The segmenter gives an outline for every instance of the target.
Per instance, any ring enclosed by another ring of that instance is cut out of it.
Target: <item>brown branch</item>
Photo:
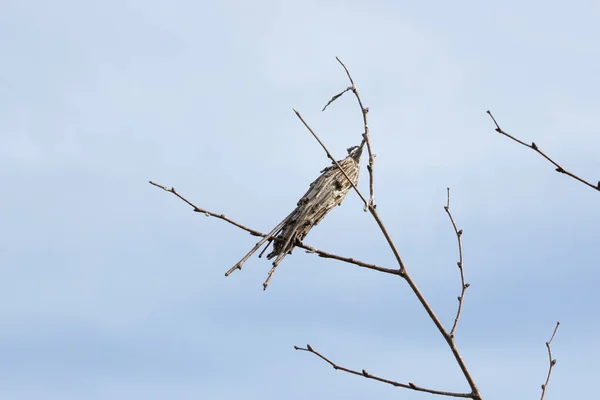
[[[361,199],[366,207],[367,201],[352,180],[348,175],[345,170],[341,167],[339,163],[332,155],[327,148],[313,130],[308,124],[297,110],[293,109],[293,110],[297,116],[325,151],[328,158],[337,166],[344,176],[352,186]]]
[[[440,333],[443,336],[460,368],[472,391],[471,399],[481,400],[483,399],[464,361],[457,348],[453,337],[447,332],[429,304],[427,302],[422,294],[406,270],[404,270],[403,278],[405,279],[416,296],[426,311]]]
[[[369,188],[370,196],[368,204],[364,207],[365,212],[369,206],[376,207],[374,199],[374,167],[373,169],[374,159],[376,155],[372,153],[367,116],[369,111],[368,107],[364,107],[354,81],[346,65],[336,56],[336,60],[342,65],[352,85],[331,98],[322,110],[323,112],[332,103],[348,91],[352,91],[355,96],[360,107],[364,125],[363,140],[360,146],[362,148],[366,143],[368,151],[369,157],[367,168],[369,175]]]
[[[152,181],[149,181],[150,184],[173,194],[192,207],[194,212],[204,213],[208,217],[214,217],[225,221],[239,228],[248,232],[254,236],[261,237],[265,237],[266,235],[260,232],[239,223],[234,221],[227,217],[223,214],[218,214],[204,209],[199,207],[192,203],[184,197],[177,192],[174,187],[169,188],[163,185],[161,185]]]
[[[402,276],[409,284],[442,334],[443,334],[450,346],[453,353],[457,359],[462,371],[466,371],[466,367],[462,361],[459,353],[451,339],[443,329],[441,323],[412,280],[405,272],[401,258],[399,261],[402,266],[400,270],[396,269],[390,269],[367,263],[351,258],[340,256],[320,250],[310,246],[300,243],[296,245],[312,253],[316,253],[321,257],[334,259],[369,269],[385,273]],[[239,228],[248,232],[254,236],[266,237],[267,235],[237,222],[227,217],[223,214],[215,213],[204,209],[197,206],[178,193],[174,188],[169,188],[163,185],[150,181],[151,184],[173,194],[192,207],[195,212],[203,213],[208,216],[214,217],[225,221]],[[396,254],[397,251],[375,209],[371,206],[369,209],[380,226]],[[481,397],[472,397],[478,399]]]
[[[546,380],[544,384],[540,387],[542,388],[542,392],[540,400],[543,400],[545,395],[546,391],[551,375],[553,369],[556,364],[557,360],[552,358],[551,348],[551,344],[554,338],[560,323],[558,320],[557,322],[552,335],[550,339],[546,344],[548,354],[549,362],[549,367]]]
[[[460,272],[461,284],[461,293],[458,298],[458,303],[457,313],[455,318],[454,323],[450,332],[450,336],[453,338],[455,334],[457,327],[459,319],[461,315],[464,297],[466,290],[470,285],[465,282],[463,266],[463,262],[462,243],[461,239],[463,231],[458,229],[456,224],[450,211],[450,189],[448,186],[447,191],[447,203],[444,208],[450,220],[457,238],[458,245],[459,259],[457,263]]]
[[[300,243],[296,246],[305,249],[307,253],[316,253],[320,257],[325,258],[329,258],[351,264],[368,269],[378,271],[384,273],[395,275],[400,275],[399,269],[393,269],[381,267],[373,264],[363,262],[359,260],[352,258],[340,256],[335,254],[326,252],[304,244]]]
[[[317,254],[319,257],[333,259],[358,266],[360,267],[394,275],[400,275],[399,271],[395,269],[386,268],[358,260],[354,258],[346,257],[327,252],[310,246],[300,242],[295,245],[310,254]],[[149,181],[150,184],[159,188],[165,191],[173,194],[192,207],[194,212],[202,213],[209,217],[214,217],[223,220],[249,233],[254,236],[266,238],[269,236],[268,235],[237,222],[227,217],[223,214],[215,213],[204,209],[197,206],[176,191],[174,187],[170,188],[152,181]],[[231,270],[227,272],[231,273],[235,267]],[[273,240],[277,240],[277,238],[273,238]]]
[[[329,105],[339,98],[344,94],[349,91],[353,90],[353,87],[351,86],[349,87],[348,87],[341,92],[333,96],[332,97],[323,108],[321,111],[325,111]]]
[[[410,382],[406,384],[384,378],[371,374],[364,369],[361,371],[353,370],[339,365],[335,363],[315,350],[308,344],[306,348],[294,346],[295,350],[305,351],[313,354],[320,358],[332,366],[336,370],[340,370],[352,374],[392,385],[394,386],[421,392],[451,397],[464,398],[474,398],[472,393],[464,393],[444,391],[429,389],[416,385]]]
[[[470,397],[477,400],[481,400],[482,397],[463,359],[454,342],[453,336],[446,330],[437,316],[415,283],[410,276],[393,241],[379,215],[374,204],[367,202],[356,186],[353,183],[353,187],[360,197],[368,210],[374,218],[390,247],[398,263],[399,267],[398,274],[404,278],[419,301],[442,336],[444,337],[472,391]],[[296,110],[294,110],[306,127],[315,138],[325,151],[327,155],[336,165],[342,172],[344,172],[340,165],[338,164],[324,144]],[[367,129],[365,109],[357,94],[359,103],[363,112],[363,119]],[[358,94],[348,71],[344,64],[343,65],[353,85],[353,93]],[[363,143],[369,143],[369,135],[363,135]],[[349,181],[350,179],[346,176]]]
[[[552,159],[539,149],[539,148],[534,141],[530,144],[526,143],[511,135],[502,130],[494,117],[489,110],[487,112],[490,116],[496,126],[496,131],[501,134],[524,146],[529,148],[535,151],[555,166],[555,171],[566,175],[600,192],[600,181],[595,185],[566,170],[560,165]]]
[[[303,118],[298,111],[294,110],[295,113],[309,131],[325,151],[328,157],[340,170],[351,184],[353,188],[362,200],[365,208],[369,210],[377,222],[379,226],[394,254],[394,255],[398,262],[400,267],[400,275],[404,274],[404,264],[396,247],[390,236],[378,215],[375,206],[370,204],[365,198],[355,184],[349,178],[344,170],[333,156],[325,145],[314,131]]]

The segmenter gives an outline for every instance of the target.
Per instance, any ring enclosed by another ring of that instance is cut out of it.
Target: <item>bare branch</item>
[[[472,391],[471,398],[481,400],[482,398],[476,385],[454,342],[453,337],[444,327],[439,319],[420,291],[416,284],[410,276],[393,241],[381,219],[376,209],[375,205],[371,202],[367,202],[358,189],[353,185],[354,189],[359,195],[365,205],[365,207],[371,214],[375,220],[394,254],[399,266],[398,274],[404,278],[419,301],[426,311],[440,333],[444,337]],[[363,120],[365,124],[365,132],[361,146],[365,143],[369,144],[368,127],[366,120],[366,113],[369,111],[363,107],[350,74],[346,66],[337,58],[344,68],[352,84],[353,90],[357,98],[363,114]],[[310,132],[326,152],[328,156],[337,166],[343,172],[342,168],[335,160],[327,148],[296,110],[294,110],[298,116]]]
[[[305,351],[313,354],[320,358],[332,366],[334,369],[343,371],[352,374],[392,385],[397,387],[401,387],[406,389],[438,395],[461,398],[475,398],[472,393],[463,393],[435,390],[422,387],[410,382],[406,384],[383,378],[377,376],[369,373],[365,370],[360,371],[354,370],[338,365],[312,348],[313,347],[308,344],[306,348],[294,346],[295,350]]]
[[[462,371],[468,375],[467,381],[471,384],[470,376],[459,353],[450,337],[444,330],[443,326],[410,277],[405,274],[403,264],[400,258],[399,262],[402,268],[399,270],[385,268],[350,258],[340,256],[322,251],[312,247],[300,243],[296,245],[312,253],[315,253],[324,258],[331,258],[348,263],[389,274],[398,275],[405,278],[442,334],[446,339],[451,349],[457,360]],[[250,233],[254,236],[267,237],[267,235],[234,221],[222,214],[213,213],[197,206],[178,193],[174,188],[170,188],[150,181],[151,184],[175,195],[194,209],[194,211],[203,213],[208,216],[219,218],[237,227]],[[378,223],[390,245],[397,255],[397,251],[379,216],[374,208],[370,207],[369,209]],[[265,283],[268,285],[268,281],[273,272],[272,268]],[[478,399],[481,397],[472,397]]]
[[[458,304],[457,313],[450,334],[452,338],[454,337],[462,309],[465,292],[470,285],[465,282],[463,266],[463,262],[462,243],[461,239],[463,231],[458,229],[456,224],[450,211],[450,189],[448,186],[447,191],[447,203],[444,208],[450,220],[457,238],[459,255],[459,260],[457,263],[460,272],[461,284],[461,293],[458,299]]]
[[[358,260],[353,258],[341,256],[312,247],[301,242],[295,244],[310,254],[317,254],[319,257],[333,259],[358,266],[360,267],[394,275],[400,275],[397,269],[386,268]],[[193,211],[205,214],[208,217],[214,217],[227,222],[247,232],[254,236],[267,238],[270,236],[246,226],[231,219],[222,214],[212,212],[199,207],[192,203],[173,188],[169,188],[163,185],[150,181],[149,183],[163,190],[173,194],[193,208]],[[234,270],[232,269],[228,271],[228,275]],[[279,240],[273,237],[272,240]]]
[[[369,206],[376,207],[374,199],[374,169],[373,169],[375,154],[372,153],[367,116],[369,111],[368,107],[364,107],[354,81],[346,65],[337,57],[335,58],[343,67],[352,85],[343,91],[333,96],[322,110],[323,112],[332,103],[348,91],[352,91],[355,96],[360,107],[364,125],[363,140],[360,146],[361,148],[366,144],[368,149],[369,159],[367,167],[369,174],[369,186],[370,196],[368,204],[365,207],[365,212]]]
[[[400,274],[402,275],[404,271],[404,264],[396,247],[383,223],[379,217],[375,207],[376,206],[369,204],[360,191],[348,176],[344,170],[333,156],[325,145],[316,134],[313,130],[303,118],[297,110],[294,110],[295,113],[309,131],[325,151],[329,159],[333,161],[350,183],[363,202],[363,203],[368,210],[372,214],[379,226],[394,254],[400,266]]]
[[[353,89],[352,85],[341,92],[333,96],[332,97],[324,107],[323,106],[322,112],[326,110],[326,108],[345,93]]]
[[[208,217],[214,217],[225,221],[239,228],[248,232],[254,236],[265,237],[266,235],[260,232],[236,222],[227,217],[223,214],[219,214],[211,212],[199,207],[192,203],[184,197],[177,192],[174,187],[169,188],[165,186],[159,184],[152,181],[149,181],[150,184],[173,194],[192,207],[194,212],[204,213]]]
[[[367,263],[351,258],[341,256],[323,251],[301,243],[296,245],[306,250],[307,253],[316,253],[320,257],[325,258],[329,258],[355,265],[361,267],[373,270],[384,273],[401,276],[399,270],[381,267],[376,265]]]
[[[494,117],[489,110],[487,112],[490,116],[496,126],[496,131],[501,134],[524,146],[529,148],[535,151],[555,166],[555,171],[566,175],[600,192],[600,181],[595,185],[566,170],[560,165],[552,159],[539,149],[539,148],[534,141],[530,144],[524,142],[509,134],[502,130]]]
[[[308,124],[297,110],[293,109],[297,116],[313,136],[325,151],[327,156],[339,169],[343,174],[348,181],[359,196],[365,205],[367,205],[367,201],[352,180],[347,174],[345,170],[341,167],[339,163],[332,155],[314,131]]]
[[[551,375],[553,369],[557,361],[557,360],[552,358],[551,348],[551,344],[554,338],[560,323],[558,320],[557,322],[552,335],[550,339],[546,344],[548,354],[549,362],[549,367],[546,380],[544,384],[540,387],[542,388],[542,392],[540,400],[543,400],[545,395],[546,391]]]

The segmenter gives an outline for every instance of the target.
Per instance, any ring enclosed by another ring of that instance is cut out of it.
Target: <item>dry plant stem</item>
[[[451,336],[446,332],[441,323],[411,278],[406,271],[402,262],[398,255],[399,262],[401,266],[401,270],[384,268],[379,266],[367,263],[351,258],[340,256],[319,250],[313,247],[298,243],[297,246],[306,250],[310,253],[315,253],[324,258],[330,258],[373,270],[403,277],[407,282],[442,335],[443,335],[468,382],[473,391],[469,396],[456,396],[459,397],[469,397],[475,399],[482,399],[455,345]],[[267,235],[230,219],[223,214],[215,213],[204,209],[197,206],[178,193],[174,188],[169,188],[163,185],[150,181],[149,183],[163,190],[173,194],[192,207],[194,211],[223,220],[255,236],[267,238]],[[384,234],[389,243],[390,242],[395,254],[397,254],[395,247],[375,209],[372,207],[368,207]],[[447,392],[441,392],[437,394],[446,393]],[[385,382],[385,380],[377,379]]]
[[[332,253],[326,252],[302,243],[296,243],[296,246],[303,249],[308,253],[312,254],[316,254],[320,257],[333,259],[368,269],[394,275],[399,275],[399,271],[395,269],[386,268],[358,260],[353,258],[341,256]],[[227,222],[249,233],[254,236],[268,238],[268,235],[241,224],[227,217],[223,214],[216,213],[206,210],[195,205],[181,195],[173,188],[169,188],[163,185],[150,181],[149,183],[163,190],[173,194],[192,207],[194,212],[204,213],[207,216],[217,218]]]
[[[549,362],[549,368],[546,379],[545,383],[541,386],[542,392],[540,400],[543,400],[545,395],[546,391],[551,375],[553,369],[557,361],[557,360],[552,358],[551,348],[551,344],[554,338],[560,323],[558,320],[557,322],[552,335],[550,339],[546,344],[548,354]]]
[[[444,208],[450,220],[457,238],[459,255],[459,260],[457,263],[460,272],[461,284],[461,293],[458,299],[458,303],[457,313],[455,318],[454,323],[450,332],[450,336],[454,337],[461,314],[463,303],[464,297],[466,290],[469,286],[469,284],[465,283],[463,264],[462,242],[461,239],[463,231],[458,229],[450,211],[450,188],[447,188],[447,203]]]
[[[370,193],[369,206],[376,207],[374,200],[374,179],[373,172],[374,156],[372,152],[370,141],[369,130],[367,116],[369,109],[363,106],[363,104],[352,77],[348,69],[344,63],[336,56],[336,60],[341,64],[345,71],[351,83],[352,91],[356,98],[360,108],[363,119],[364,128],[363,139],[367,146],[369,157],[369,161],[367,167],[369,174],[369,187]]]
[[[293,109],[294,112],[304,125],[318,142],[326,152],[328,158],[337,166],[344,176],[352,186],[366,206],[367,201],[364,197],[360,192],[357,187],[347,174],[345,170],[342,168],[338,162],[332,155],[320,139],[313,130],[308,124],[297,110]]]
[[[296,245],[306,250],[307,253],[316,253],[320,257],[325,258],[329,258],[344,262],[365,268],[393,275],[400,275],[399,270],[395,269],[386,268],[372,264],[363,262],[359,260],[353,258],[345,257],[323,251],[301,243]]]
[[[472,393],[465,393],[442,391],[432,389],[428,389],[414,384],[410,382],[407,384],[379,377],[370,373],[363,369],[361,372],[341,366],[335,363],[312,348],[312,346],[308,345],[304,348],[298,346],[294,346],[295,350],[305,351],[314,354],[331,365],[334,369],[343,371],[352,374],[365,377],[366,378],[389,384],[394,386],[437,395],[462,398],[472,398]]]
[[[496,131],[501,134],[524,146],[529,148],[535,151],[555,166],[555,171],[565,174],[578,181],[600,192],[600,182],[599,180],[596,186],[589,182],[566,170],[560,165],[552,159],[539,149],[537,145],[533,142],[530,144],[524,142],[509,134],[502,130],[494,117],[489,110],[487,112],[490,116],[496,126]]]
[[[219,214],[208,211],[199,207],[192,203],[184,197],[177,192],[174,187],[169,188],[163,185],[156,183],[152,181],[149,181],[150,184],[173,194],[192,207],[194,212],[204,213],[207,216],[214,217],[225,221],[239,228],[248,232],[254,236],[260,236],[262,237],[267,236],[257,231],[236,222],[230,219],[223,214]]]
[[[406,270],[404,270],[403,277],[409,285],[432,320],[447,343],[472,391],[470,398],[478,400],[482,400],[482,397],[466,365],[455,344],[454,339],[445,329],[440,321],[432,309],[429,305],[416,285]]]
[[[346,65],[337,57],[335,58],[343,67],[352,85],[343,91],[333,96],[321,111],[324,111],[332,103],[348,91],[352,91],[355,96],[360,107],[364,125],[363,142],[361,143],[361,147],[366,143],[368,151],[369,159],[367,167],[369,174],[369,188],[370,196],[368,206],[366,205],[364,210],[366,211],[369,205],[370,206],[376,207],[374,199],[374,167],[373,169],[375,155],[372,152],[370,140],[368,123],[367,119],[367,115],[369,111],[368,107],[364,107],[354,81]]]
[[[405,279],[409,286],[420,302],[435,325],[446,341],[452,352],[472,391],[469,398],[480,400],[483,399],[467,367],[454,342],[453,337],[445,328],[412,279],[407,271],[399,253],[385,226],[382,221],[374,205],[368,203],[357,187],[353,183],[353,187],[377,223],[393,253],[398,263],[399,267],[398,274]],[[305,126],[322,147],[325,151],[327,155],[342,172],[344,171],[331,154],[327,148],[298,112],[294,110]],[[365,141],[368,142],[369,138],[365,135]],[[346,176],[349,181],[350,179]]]
[[[365,207],[372,214],[379,226],[394,254],[400,267],[400,275],[404,274],[404,264],[396,247],[380,218],[376,210],[375,206],[370,204],[351,180],[343,169],[332,155],[328,149],[311,127],[308,124],[297,110],[294,111],[298,117],[313,136],[325,151],[328,157],[340,170],[351,184],[353,188],[361,199]]]
[[[281,222],[270,232],[266,235],[260,235],[264,237],[237,263],[225,273],[225,276],[229,276],[233,271],[237,270],[241,270],[244,263],[257,251],[262,247],[264,243],[270,240],[275,240],[274,236],[282,227],[287,219],[287,218]],[[270,278],[274,271],[274,269],[272,269],[264,286],[265,290]]]

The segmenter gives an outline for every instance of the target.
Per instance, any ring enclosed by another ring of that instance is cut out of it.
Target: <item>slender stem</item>
[[[365,205],[367,205],[367,201],[360,191],[359,191],[357,187],[347,174],[345,170],[342,168],[338,162],[332,155],[327,148],[314,131],[308,124],[297,110],[293,109],[297,116],[313,136],[325,151],[327,156],[338,168],[343,174],[348,181],[359,196]]]
[[[465,363],[456,346],[452,336],[447,332],[438,318],[406,270],[405,270],[403,276],[415,294],[437,328],[446,341],[452,352],[460,368],[472,391],[471,398],[481,400],[482,398],[476,385]]]
[[[369,190],[370,196],[368,204],[375,207],[374,192],[374,162],[375,156],[372,151],[370,140],[368,121],[367,116],[369,111],[368,107],[364,107],[355,83],[346,65],[341,61],[339,57],[335,57],[344,69],[351,84],[352,85],[338,94],[333,96],[323,109],[323,111],[334,101],[348,91],[352,91],[356,98],[362,114],[364,130],[363,135],[363,140],[360,147],[367,145],[367,147],[369,158],[367,168],[369,175]]]
[[[384,273],[395,275],[399,275],[399,271],[396,269],[386,268],[359,260],[354,258],[341,256],[336,254],[324,251],[300,242],[295,245],[310,254],[316,254],[320,257],[333,259],[368,269]],[[149,183],[165,191],[173,194],[192,207],[193,211],[205,214],[206,216],[213,217],[223,220],[249,233],[254,236],[267,238],[270,235],[268,235],[237,222],[225,216],[224,214],[216,213],[206,210],[197,206],[183,196],[173,188],[169,188],[163,185],[150,181]],[[280,240],[277,238],[271,238],[274,240]]]
[[[530,144],[526,143],[511,135],[502,130],[494,117],[489,110],[487,112],[490,116],[496,126],[496,131],[501,134],[524,146],[529,148],[535,151],[555,166],[555,171],[562,173],[600,192],[600,182],[599,180],[596,186],[589,182],[570,172],[565,169],[555,161],[539,149],[537,145],[533,142]]]
[[[482,397],[468,369],[453,340],[453,335],[446,331],[439,319],[418,288],[410,276],[393,241],[379,215],[373,202],[367,202],[365,198],[356,186],[353,183],[353,187],[365,205],[365,209],[369,211],[375,220],[389,245],[399,265],[399,275],[405,279],[435,325],[446,341],[452,352],[472,391],[470,397],[477,400],[482,400]],[[331,154],[325,145],[316,134],[304,120],[296,110],[294,110],[298,116],[313,136],[323,148],[328,156],[344,174],[348,180],[352,183],[339,164]],[[352,84],[352,90],[355,94],[359,102],[360,107],[363,112],[363,119],[365,122],[365,128],[369,129],[366,123],[366,110],[363,106],[353,81],[345,65],[342,63],[347,73]],[[363,137],[364,142],[369,143],[369,137],[367,133]],[[336,97],[335,95],[332,102]]]
[[[352,374],[392,385],[394,386],[432,394],[451,397],[466,398],[472,398],[472,393],[464,393],[444,391],[435,390],[422,387],[410,382],[406,384],[391,380],[379,377],[368,372],[364,369],[361,371],[353,370],[342,366],[335,363],[314,349],[309,345],[305,348],[294,345],[294,350],[305,351],[315,355],[331,365],[334,369],[346,372]]]
[[[556,364],[557,360],[552,358],[551,348],[551,344],[554,338],[560,323],[561,322],[557,321],[554,330],[550,339],[546,344],[548,354],[549,362],[549,367],[546,380],[542,387],[542,392],[540,400],[543,400],[544,398],[551,375],[553,369]]]
[[[461,239],[463,231],[458,229],[456,224],[450,211],[450,188],[447,188],[447,203],[444,208],[450,220],[457,238],[459,255],[459,260],[457,263],[460,272],[461,284],[461,293],[458,299],[458,303],[457,313],[455,318],[454,323],[450,332],[450,336],[454,337],[461,314],[463,305],[464,297],[466,290],[469,286],[465,281],[463,265],[463,260],[462,243]]]

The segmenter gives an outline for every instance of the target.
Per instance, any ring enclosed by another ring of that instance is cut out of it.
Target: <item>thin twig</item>
[[[297,116],[325,151],[328,158],[337,166],[344,176],[352,186],[361,199],[366,207],[367,201],[352,180],[347,174],[345,170],[341,167],[339,163],[332,155],[314,131],[308,124],[297,110],[293,109],[293,110]]]
[[[322,111],[322,112],[326,110],[329,105],[342,96],[342,95],[351,90],[353,90],[353,87],[351,86],[349,87],[348,87],[341,92],[333,96],[332,97],[323,108]]]
[[[487,112],[490,116],[496,126],[496,131],[501,134],[524,146],[529,148],[535,151],[555,166],[555,171],[566,175],[600,192],[600,181],[595,185],[566,170],[560,165],[552,159],[539,149],[535,142],[529,144],[518,139],[502,130],[494,117],[489,110]]]
[[[406,281],[422,305],[440,333],[443,336],[460,368],[472,391],[471,398],[477,400],[482,400],[482,397],[473,378],[470,373],[456,345],[452,336],[446,331],[441,322],[416,285],[410,276],[406,268],[402,276]]]
[[[363,140],[360,146],[362,148],[366,144],[367,146],[369,157],[367,168],[369,175],[369,188],[370,196],[368,205],[365,205],[364,211],[367,211],[368,206],[376,207],[374,197],[374,167],[373,169],[375,154],[372,153],[367,116],[369,109],[368,107],[364,107],[354,81],[346,65],[337,57],[335,58],[343,67],[352,85],[331,98],[322,110],[323,112],[332,103],[339,98],[345,93],[351,90],[355,96],[360,107],[364,125]]]
[[[149,181],[150,184],[173,194],[192,207],[194,212],[204,213],[208,217],[214,217],[225,221],[239,228],[248,232],[254,236],[261,237],[265,237],[266,235],[260,232],[234,221],[227,217],[223,214],[218,214],[204,209],[199,207],[192,203],[184,197],[177,192],[174,187],[169,188],[163,185],[156,183],[152,181]]]
[[[364,369],[361,371],[354,370],[338,365],[312,348],[313,347],[308,344],[306,348],[294,346],[295,350],[305,351],[313,354],[320,358],[332,366],[334,369],[343,371],[352,374],[365,377],[366,378],[389,384],[394,386],[437,395],[461,398],[473,398],[472,393],[464,393],[444,391],[429,389],[416,385],[410,382],[406,384],[391,380],[379,377],[368,372]]]
[[[461,293],[458,299],[458,304],[457,313],[455,318],[454,323],[450,332],[450,336],[454,337],[461,314],[465,292],[470,285],[465,282],[463,266],[463,262],[462,243],[461,239],[463,231],[458,229],[456,224],[450,211],[450,189],[448,186],[447,191],[447,203],[444,208],[450,220],[457,238],[459,255],[459,260],[457,263],[460,272],[461,284]]]
[[[549,367],[546,380],[544,384],[540,387],[542,388],[542,392],[540,400],[543,400],[545,395],[546,391],[551,375],[553,369],[556,364],[557,360],[552,358],[551,348],[551,344],[554,338],[560,323],[558,320],[557,322],[552,335],[550,339],[546,344],[548,354],[549,362]]]
[[[376,208],[374,197],[374,167],[373,169],[375,155],[372,153],[367,116],[369,109],[368,107],[364,107],[354,81],[346,65],[337,56],[336,59],[343,67],[352,85],[352,91],[356,98],[360,108],[363,119],[364,130],[363,137],[363,143],[366,143],[369,156],[369,161],[367,167],[369,174],[369,185],[370,193],[369,206]]]
[[[301,243],[296,245],[306,250],[307,253],[316,253],[320,257],[325,258],[329,258],[355,265],[361,267],[377,271],[384,273],[395,275],[400,275],[399,269],[393,269],[381,267],[373,264],[363,262],[359,260],[353,258],[345,257],[323,251]]]
[[[295,245],[310,254],[316,254],[320,257],[333,259],[368,269],[394,275],[400,275],[397,269],[386,268],[358,260],[354,258],[346,257],[327,252],[305,244],[300,242]],[[170,188],[152,181],[149,181],[149,183],[163,190],[173,194],[192,207],[195,212],[202,213],[209,217],[214,217],[223,220],[249,233],[254,236],[267,238],[268,235],[237,222],[227,217],[223,214],[215,213],[204,209],[197,206],[176,191],[174,187]],[[277,240],[277,238],[273,238],[273,240]]]
[[[314,131],[303,118],[299,112],[294,109],[294,111],[298,117],[313,136],[325,151],[329,159],[337,166],[351,184],[353,188],[362,200],[365,207],[373,215],[393,252],[400,266],[400,275],[404,274],[404,264],[396,247],[390,236],[378,215],[378,214],[374,205],[370,205],[355,184],[353,183],[344,170],[333,156],[325,145]]]
[[[446,330],[437,316],[415,283],[410,276],[393,241],[379,215],[374,204],[368,203],[354,184],[353,187],[375,220],[394,254],[399,266],[399,275],[404,278],[419,301],[426,311],[440,333],[444,337],[472,391],[469,397],[477,400],[481,400],[482,397],[459,351],[454,342],[453,336]],[[325,151],[327,155],[337,166],[343,172],[344,172],[340,165],[338,164],[324,144],[296,110],[294,110],[305,126],[315,138]],[[363,113],[364,121],[366,121],[366,114],[359,97],[357,97]],[[364,142],[368,143],[369,139],[368,135],[363,135]],[[352,83],[352,79],[346,67],[342,63]],[[353,83],[353,92],[357,93]],[[350,179],[346,176],[349,181]]]

